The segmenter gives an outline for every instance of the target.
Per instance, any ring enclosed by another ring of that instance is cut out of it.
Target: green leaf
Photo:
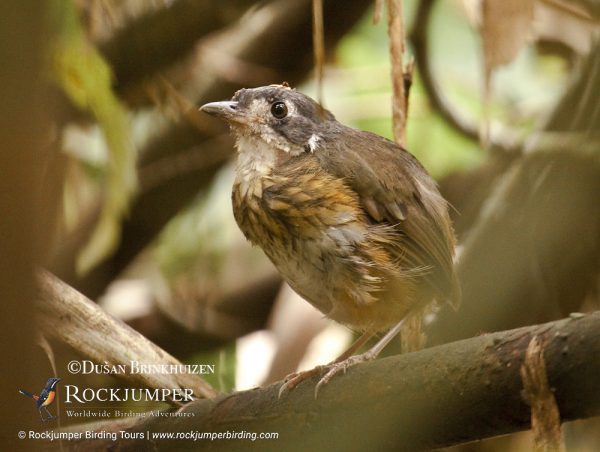
[[[77,106],[93,115],[103,132],[109,152],[105,173],[103,200],[103,208],[99,221],[91,238],[78,257],[77,268],[80,273],[85,273],[114,250],[120,238],[120,224],[127,211],[129,201],[136,188],[137,183],[135,163],[135,153],[129,131],[129,122],[126,108],[122,105],[112,89],[112,73],[109,66],[94,46],[87,40],[72,2],[55,0],[52,5],[53,20],[57,31],[56,38],[51,47],[50,62],[52,75],[72,102]]]

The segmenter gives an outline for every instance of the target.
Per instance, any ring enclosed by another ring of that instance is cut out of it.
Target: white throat
[[[276,161],[276,156],[277,150],[260,139],[249,136],[237,136],[236,145],[238,152],[236,167],[236,182],[243,198],[249,193],[253,193],[256,187],[262,187],[262,183],[257,183],[257,179],[260,180],[270,175]]]
[[[249,136],[241,136],[237,138],[236,145],[238,150],[237,167],[238,175],[244,178],[268,174],[276,163],[276,154],[277,150],[260,139]]]

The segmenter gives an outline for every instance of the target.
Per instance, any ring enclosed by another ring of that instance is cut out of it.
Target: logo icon
[[[53,416],[49,411],[47,407],[53,403],[56,395],[56,387],[61,378],[50,377],[45,386],[38,396],[22,389],[18,389],[20,393],[32,399],[36,404],[42,421],[45,422],[49,420],[55,419],[59,416]],[[46,411],[47,417],[44,417],[42,410]]]

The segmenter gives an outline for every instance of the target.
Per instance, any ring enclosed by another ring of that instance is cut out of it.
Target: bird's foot
[[[326,374],[321,378],[315,387],[314,394],[316,400],[320,388],[328,383],[335,375],[341,371],[345,373],[347,369],[357,364],[373,360],[377,355],[368,350],[367,352],[357,355],[351,356],[341,361],[331,363],[324,367],[328,369]]]
[[[335,375],[341,371],[345,373],[348,368],[360,363],[369,361],[375,358],[376,354],[369,351],[358,355],[354,355],[340,361],[334,361],[326,365],[318,366],[310,370],[301,372],[293,373],[287,376],[285,381],[279,389],[278,397],[280,398],[287,391],[291,391],[303,381],[321,373],[322,371],[327,370],[325,374],[319,381],[315,387],[314,394],[316,400],[320,388],[329,382]]]

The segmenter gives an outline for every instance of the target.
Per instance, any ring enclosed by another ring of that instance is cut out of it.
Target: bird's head
[[[62,379],[55,377],[50,377],[47,382],[46,387],[50,389],[54,389],[56,386],[56,384]]]
[[[313,99],[285,85],[272,85],[250,89],[242,89],[236,92],[231,101],[214,102],[203,105],[201,110],[214,116],[222,118],[228,122],[238,139],[245,138],[262,141],[269,145],[292,155],[296,155],[305,152],[314,152],[319,146],[323,133],[336,118]]]

